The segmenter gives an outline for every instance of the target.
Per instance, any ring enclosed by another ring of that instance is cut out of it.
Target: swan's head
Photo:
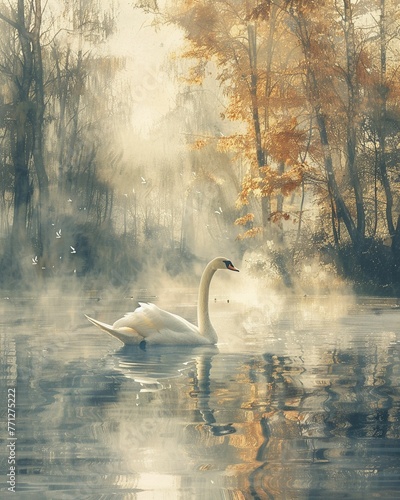
[[[215,269],[227,269],[227,270],[239,272],[239,269],[236,268],[230,260],[222,257],[218,257],[212,261]]]

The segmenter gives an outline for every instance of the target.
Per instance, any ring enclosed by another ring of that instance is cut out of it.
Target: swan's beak
[[[230,263],[227,267],[229,270],[239,272],[239,268],[238,270],[234,265]]]

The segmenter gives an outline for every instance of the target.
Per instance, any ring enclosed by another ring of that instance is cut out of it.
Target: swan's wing
[[[113,325],[113,329],[129,328],[134,330],[145,339],[155,334],[159,334],[166,337],[171,335],[171,333],[175,333],[179,336],[184,335],[199,334],[198,328],[186,320],[176,315],[159,308],[155,304],[149,303],[140,303],[140,305],[134,312],[128,313],[122,318],[116,321]]]

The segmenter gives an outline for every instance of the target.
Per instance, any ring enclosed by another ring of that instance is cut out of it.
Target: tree
[[[99,137],[100,124],[109,112],[99,105],[98,91],[108,94],[107,83],[113,73],[122,67],[124,61],[92,55],[90,48],[107,38],[113,31],[113,17],[107,12],[101,14],[97,2],[67,2],[63,17],[51,16],[49,4],[45,13],[40,0],[16,0],[16,5],[8,7],[3,3],[0,8],[0,21],[3,32],[1,70],[3,79],[7,82],[4,107],[6,118],[3,122],[9,155],[9,162],[13,167],[13,180],[11,188],[14,203],[10,243],[2,264],[12,277],[17,277],[30,261],[29,253],[37,256],[41,269],[52,269],[57,261],[53,250],[54,226],[61,211],[69,213],[65,198],[61,209],[59,194],[69,196],[78,184],[81,194],[84,190],[83,207],[93,207],[93,199],[97,205],[93,210],[94,216],[104,221],[104,215],[109,216],[112,205],[109,187],[100,180],[99,156],[94,154],[105,141]],[[54,156],[58,159],[58,172],[52,169]],[[67,41],[65,52],[61,49],[61,38]],[[104,161],[113,166],[113,159],[104,157]],[[52,142],[54,129],[57,140]],[[111,102],[103,99],[108,106]]]
[[[326,109],[329,104],[327,97],[332,95],[332,89],[330,81],[330,74],[332,70],[332,53],[321,36],[321,23],[313,23],[311,14],[315,11],[316,7],[313,3],[305,5],[301,0],[289,2],[289,11],[293,21],[293,32],[299,40],[304,59],[308,98],[314,114],[319,134],[328,190],[329,194],[333,201],[336,213],[343,221],[354,246],[358,248],[362,247],[362,237],[358,230],[351,213],[341,192],[337,181],[327,120],[331,113]],[[349,146],[352,151],[353,145],[350,141]],[[351,161],[348,165],[355,163]]]
[[[265,239],[271,238],[271,197],[281,193],[286,195],[300,185],[302,176],[298,153],[305,134],[297,127],[296,118],[278,115],[277,110],[282,103],[282,93],[286,93],[290,107],[296,98],[293,86],[284,84],[284,75],[279,72],[280,58],[285,52],[278,52],[276,32],[283,29],[281,8],[267,3],[218,0],[218,2],[204,1],[198,2],[180,2],[178,11],[170,14],[169,20],[184,28],[189,47],[183,56],[198,63],[192,68],[190,83],[201,82],[210,63],[215,64],[217,69],[217,78],[228,99],[228,104],[223,113],[224,118],[238,122],[237,132],[219,139],[219,149],[230,151],[247,162],[249,173],[245,176],[239,202],[240,207],[249,204],[250,198],[261,201],[261,222],[254,225],[255,215],[251,213],[238,219],[237,223],[253,226],[244,234],[244,237],[262,233]],[[285,142],[295,147],[291,151],[284,147]],[[277,207],[280,213],[283,207],[280,202]]]
[[[39,36],[40,26],[38,19],[32,24],[32,12],[35,8],[40,6],[40,2],[30,4],[28,9],[23,0],[18,0],[16,9],[7,14],[4,9],[0,11],[0,19],[6,26],[6,31],[9,37],[6,43],[11,50],[10,57],[4,57],[5,64],[2,65],[2,70],[9,78],[11,101],[11,113],[8,127],[11,155],[14,168],[14,210],[10,244],[3,267],[13,274],[17,275],[21,272],[20,263],[21,249],[25,248],[27,243],[27,236],[28,210],[31,198],[31,184],[29,170],[30,158],[34,148],[37,157],[39,152],[39,139],[35,138],[34,128],[38,102],[34,97],[34,88],[36,80],[40,80],[41,65],[35,58],[34,53],[38,56],[33,47],[33,40]],[[16,34],[15,38],[11,35],[13,30]],[[11,43],[15,40],[15,45]]]

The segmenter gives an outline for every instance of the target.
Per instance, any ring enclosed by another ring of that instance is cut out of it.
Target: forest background
[[[249,271],[283,287],[310,292],[310,279],[329,286],[343,279],[361,293],[398,294],[400,289],[400,15],[399,0],[212,0],[144,1],[132,4],[94,0],[48,0],[11,0],[0,2],[0,280],[2,288],[35,287],[47,282],[71,278],[87,286],[103,283],[126,287],[140,280],[145,270],[153,267],[181,280],[195,265],[219,254],[245,262]]]

